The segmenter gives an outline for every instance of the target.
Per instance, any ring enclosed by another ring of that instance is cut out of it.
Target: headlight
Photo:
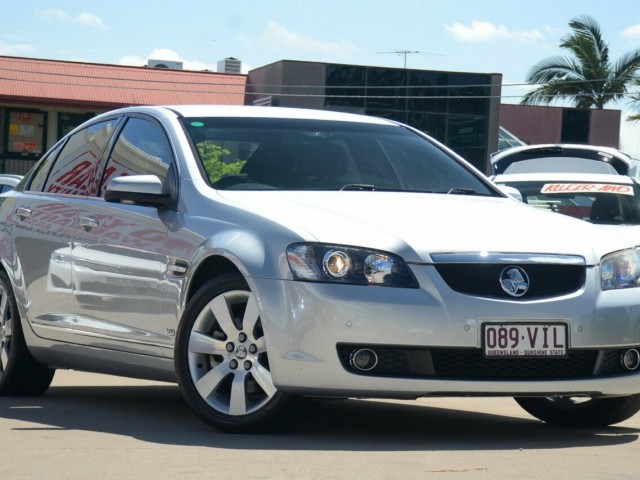
[[[418,288],[418,283],[413,274],[403,259],[396,255],[386,252],[342,246],[310,243],[291,244],[287,249],[287,259],[294,278],[297,280],[364,285],[377,285],[410,288]]]
[[[613,253],[602,258],[600,271],[601,273],[601,288],[605,290],[638,287],[640,286],[640,250],[638,248],[620,251]]]

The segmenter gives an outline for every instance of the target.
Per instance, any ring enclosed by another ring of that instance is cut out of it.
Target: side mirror
[[[104,196],[105,201],[113,203],[121,203],[146,206],[151,206],[157,208],[162,208],[168,206],[171,202],[171,195],[168,193],[163,193],[161,180],[155,175],[132,175],[116,177],[109,181],[105,189]]]
[[[504,185],[496,185],[499,190],[503,193],[521,202],[523,201],[522,195],[520,191],[517,189],[513,187]]]

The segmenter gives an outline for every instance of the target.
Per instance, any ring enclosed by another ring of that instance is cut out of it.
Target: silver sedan
[[[608,426],[633,416],[640,408],[640,258],[636,244],[582,221],[531,208],[506,196],[459,156],[417,130],[393,121],[333,112],[261,107],[176,106],[127,108],[103,114],[78,127],[49,150],[15,190],[0,196],[0,395],[33,395],[45,393],[58,367],[178,382],[187,402],[204,422],[222,431],[249,432],[282,428],[304,411],[309,399],[332,397],[512,396],[531,414],[548,423],[577,426]]]

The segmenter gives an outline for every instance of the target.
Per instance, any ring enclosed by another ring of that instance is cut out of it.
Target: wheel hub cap
[[[241,345],[237,347],[235,354],[237,358],[242,359],[246,358],[247,354],[247,350],[246,347]]]

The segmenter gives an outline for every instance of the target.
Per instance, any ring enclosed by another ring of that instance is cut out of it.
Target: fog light
[[[626,370],[633,371],[637,369],[640,365],[640,352],[635,349],[629,349],[624,352],[621,357],[621,362],[623,366]]]
[[[363,371],[368,371],[372,370],[376,366],[378,362],[378,358],[375,352],[372,350],[364,348],[353,351],[350,356],[350,364],[358,370]]]

